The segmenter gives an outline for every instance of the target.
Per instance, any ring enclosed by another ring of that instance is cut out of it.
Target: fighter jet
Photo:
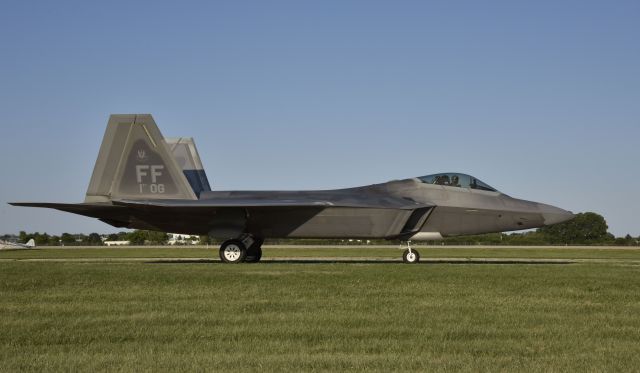
[[[28,249],[32,248],[36,246],[35,243],[34,239],[30,239],[26,244],[22,244],[18,243],[4,241],[0,240],[0,249]]]
[[[512,198],[474,177],[463,173],[442,173],[347,189],[308,191],[212,191],[193,140],[189,138],[165,139],[150,114],[111,115],[84,202],[75,204],[61,203],[10,203],[15,206],[45,207],[96,218],[115,227],[204,235],[225,240],[219,251],[220,259],[226,263],[257,262],[261,257],[264,238],[316,238],[385,239],[407,242],[402,261],[417,264],[421,255],[409,245],[411,241],[438,240],[445,237],[527,229],[563,222],[574,216],[571,212],[549,205]]]

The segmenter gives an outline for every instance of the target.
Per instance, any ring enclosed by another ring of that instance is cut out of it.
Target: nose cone
[[[540,208],[544,221],[544,225],[551,225],[561,223],[572,219],[576,216],[572,212],[550,205],[540,204]]]

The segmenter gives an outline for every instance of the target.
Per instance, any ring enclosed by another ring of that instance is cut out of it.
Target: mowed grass
[[[226,265],[214,262],[199,263],[107,262],[0,262],[0,371],[298,371],[302,370],[417,371],[637,371],[640,367],[640,266],[633,262],[560,264],[438,264],[405,265],[400,263],[269,263]],[[83,250],[66,250],[82,258]]]

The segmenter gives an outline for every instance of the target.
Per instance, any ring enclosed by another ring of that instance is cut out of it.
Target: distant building
[[[108,240],[103,243],[107,246],[125,246],[130,245],[130,241],[108,241]]]
[[[169,238],[167,242],[170,245],[198,245],[200,242],[200,237],[196,235],[186,235],[184,234],[168,233]]]

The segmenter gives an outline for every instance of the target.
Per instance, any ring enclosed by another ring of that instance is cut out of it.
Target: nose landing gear
[[[415,250],[411,248],[411,241],[407,241],[407,249],[404,251],[403,256],[403,262],[407,264],[414,264],[419,262],[420,258],[420,254]]]

